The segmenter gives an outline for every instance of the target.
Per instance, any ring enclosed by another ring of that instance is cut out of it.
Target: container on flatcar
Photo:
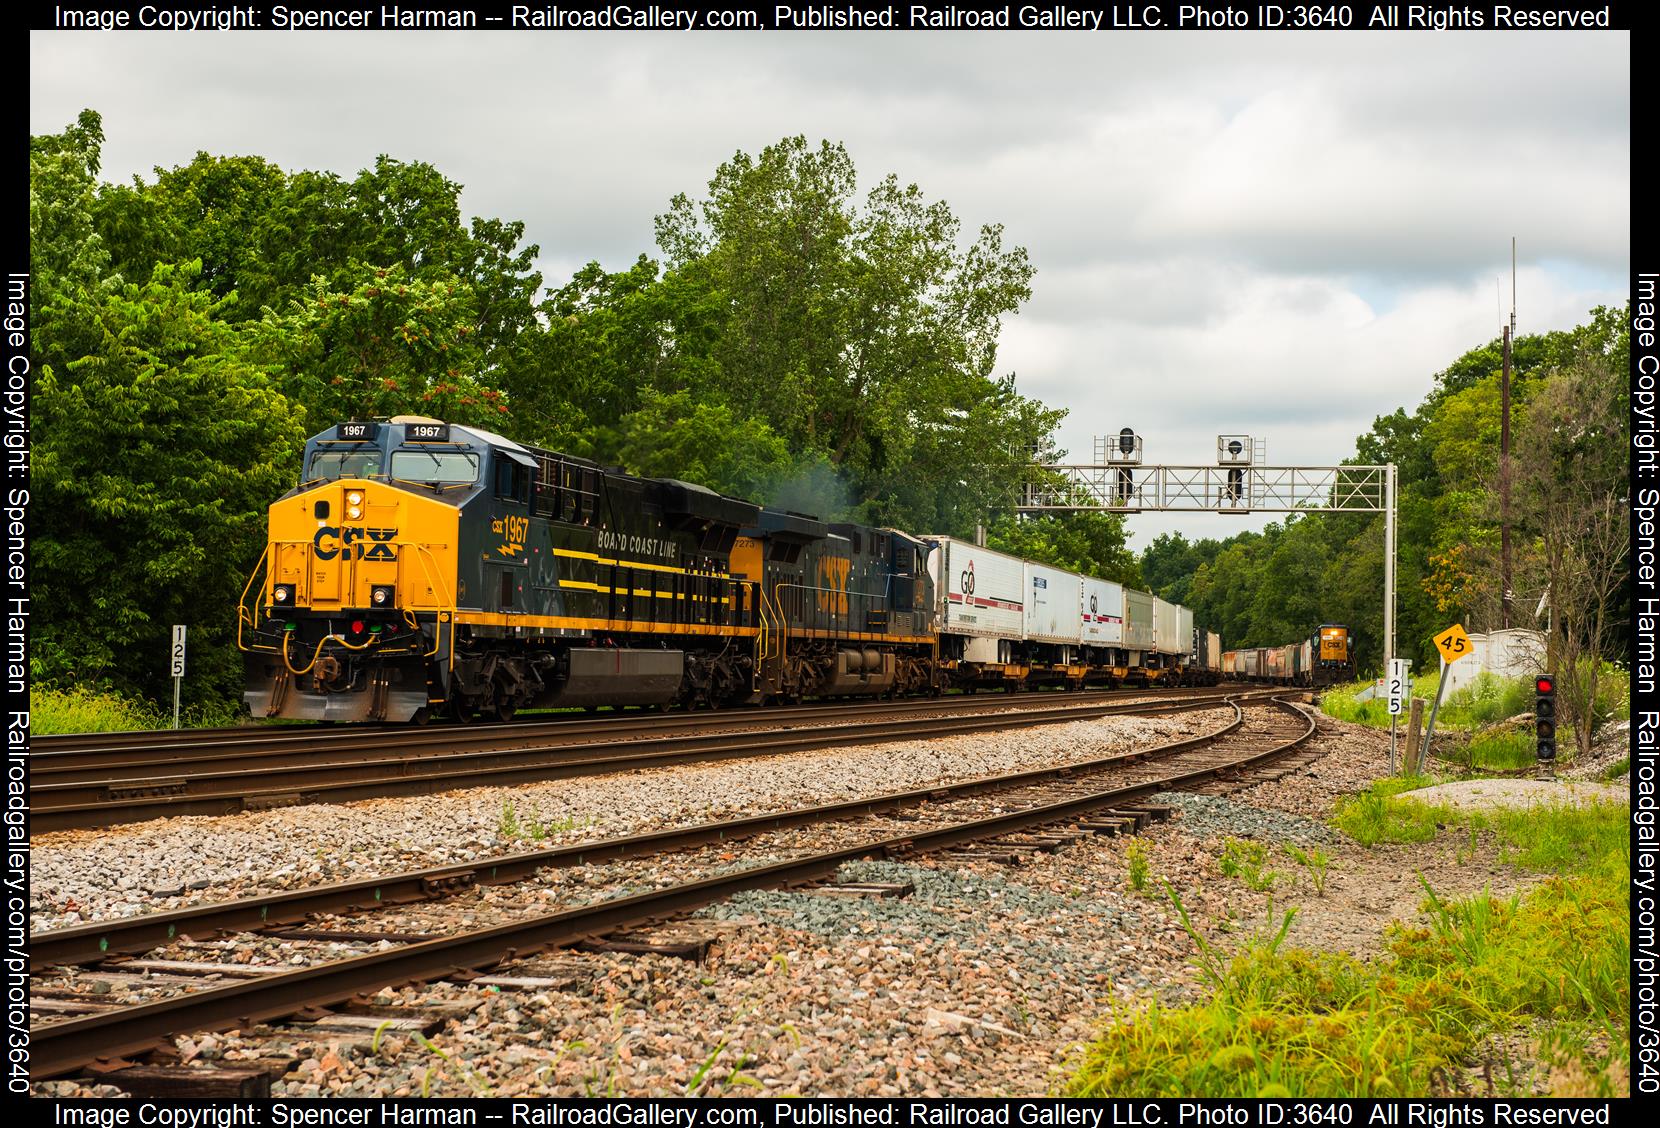
[[[1185,633],[1182,629],[1182,608],[1153,596],[1154,622],[1154,635],[1153,650],[1158,654],[1173,655],[1184,653],[1190,648],[1187,640],[1191,637],[1191,624]]]
[[[1025,565],[1024,623],[1026,639],[1077,646],[1082,638],[1081,606],[1083,579],[1074,573],[1027,561]]]
[[[1125,624],[1124,609],[1124,588],[1119,583],[1090,577],[1082,577],[1082,640],[1085,646],[1116,647],[1123,645]]]
[[[962,657],[969,661],[997,661],[1006,657],[995,640],[1020,640],[1024,633],[1024,562],[1018,558],[951,537],[937,536],[929,538],[928,568],[936,589],[937,621],[941,634],[968,638]]]
[[[1157,599],[1150,594],[1126,588],[1124,592],[1125,602],[1124,647],[1132,652],[1153,652],[1155,648],[1155,620]]]

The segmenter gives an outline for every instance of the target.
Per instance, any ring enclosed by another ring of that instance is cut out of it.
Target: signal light
[[[1535,705],[1536,751],[1537,759],[1542,762],[1554,761],[1556,754],[1556,718],[1555,681],[1553,675],[1546,674],[1537,676],[1535,681],[1536,697]]]
[[[361,620],[355,620],[350,624],[351,633],[355,635],[364,633],[365,628],[365,623]]]

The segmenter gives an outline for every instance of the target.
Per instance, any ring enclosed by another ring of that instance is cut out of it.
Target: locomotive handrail
[[[807,592],[821,593],[839,597],[847,601],[848,611],[820,608],[812,615],[813,625],[810,629],[819,629],[819,615],[828,615],[831,619],[828,629],[835,630],[839,627],[846,633],[871,634],[884,634],[889,633],[866,630],[853,631],[853,599],[879,601],[889,598],[881,593],[858,592],[841,589],[790,583],[781,583],[774,586],[775,593],[789,588]],[[802,618],[808,618],[807,610],[804,606]],[[868,616],[869,609],[868,605],[865,610]],[[789,623],[786,616],[784,622]]]
[[[435,617],[435,631],[433,649],[422,656],[428,658],[435,656],[442,645],[443,612],[449,612],[450,634],[450,648],[449,659],[453,667],[455,638],[455,614],[457,607],[440,580],[441,572],[435,557],[426,545],[416,542],[402,542],[416,549],[416,557],[428,579],[430,589],[437,595],[442,595],[446,603],[435,609],[438,613]],[[433,567],[427,567],[429,558]]]
[[[239,599],[237,641],[238,649],[245,652],[250,652],[255,648],[243,643],[243,629],[245,624],[249,631],[257,630],[259,608],[257,602],[250,608],[247,601],[256,580],[260,575],[270,555],[270,545],[268,542],[252,570]]]

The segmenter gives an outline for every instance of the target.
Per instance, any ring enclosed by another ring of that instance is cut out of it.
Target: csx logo
[[[817,594],[817,605],[820,610],[846,615],[848,608],[847,589],[851,563],[850,559],[840,558],[822,558],[818,570],[820,589]]]
[[[397,528],[385,529],[350,527],[343,530],[332,526],[321,526],[313,539],[315,557],[320,560],[333,560],[344,551],[350,559],[397,560],[397,544],[391,543],[398,532]],[[338,540],[338,544],[325,545],[326,540]]]

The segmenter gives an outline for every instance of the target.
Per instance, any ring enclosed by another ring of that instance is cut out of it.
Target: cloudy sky
[[[1629,266],[1630,40],[1628,33],[541,33],[514,34],[278,33],[109,34],[35,32],[30,40],[31,131],[58,132],[85,106],[104,115],[104,176],[114,180],[189,161],[196,152],[260,155],[284,167],[356,172],[380,154],[430,162],[465,186],[466,213],[525,220],[546,281],[555,285],[591,258],[617,269],[653,248],[652,221],[675,192],[699,193],[720,161],[796,133],[844,142],[867,184],[890,171],[950,204],[968,232],[994,221],[1037,265],[1032,301],[1005,325],[999,363],[1027,393],[1070,411],[1060,436],[1075,456],[1088,456],[1094,436],[1130,426],[1145,437],[1148,462],[1210,462],[1218,432],[1264,435],[1271,465],[1331,464],[1349,455],[1375,415],[1418,403],[1446,362],[1498,334],[1509,305],[1510,236],[1519,237],[1518,328],[1523,334],[1573,326],[1595,305],[1625,301]],[[1130,519],[1137,546],[1168,529],[1221,537],[1268,519],[1141,515]]]

